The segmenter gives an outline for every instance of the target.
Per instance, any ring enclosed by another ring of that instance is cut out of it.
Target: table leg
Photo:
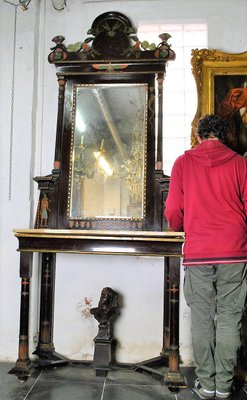
[[[38,345],[34,353],[40,356],[49,357],[55,350],[53,342],[53,331],[54,309],[54,293],[55,273],[56,253],[42,253],[41,287],[40,312],[40,323],[39,340]]]
[[[40,310],[40,320],[39,341],[35,351],[32,353],[39,356],[38,367],[48,367],[61,366],[68,363],[67,358],[55,352],[53,340],[54,312],[55,277],[56,261],[56,253],[42,253],[41,287]]]
[[[169,298],[170,294],[169,289],[169,278],[170,280],[169,271],[169,261],[170,261],[168,257],[164,257],[164,295],[163,316],[163,347],[161,352],[161,356],[166,357],[168,357],[168,354],[170,346],[170,309]]]
[[[170,257],[169,260],[169,301],[169,322],[170,332],[169,355],[168,372],[165,376],[165,383],[171,388],[177,389],[176,388],[186,387],[186,383],[184,378],[180,371],[179,366],[179,297],[180,275],[180,259],[177,257]]]
[[[18,357],[15,366],[9,373],[17,375],[19,379],[25,379],[31,375],[31,361],[29,357],[29,312],[30,290],[30,279],[32,275],[32,264],[33,254],[29,252],[20,252],[20,266],[21,288],[20,316],[19,343]]]

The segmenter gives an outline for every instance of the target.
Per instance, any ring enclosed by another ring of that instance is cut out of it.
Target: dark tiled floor
[[[36,370],[28,380],[23,382],[18,380],[16,376],[7,373],[14,365],[9,363],[0,363],[0,400],[198,400],[189,387],[194,378],[194,370],[190,368],[181,369],[187,379],[188,387],[177,392],[172,392],[158,380],[154,379],[149,375],[137,372],[132,370],[122,369],[111,370],[106,377],[96,376],[95,371],[90,368],[84,368],[78,365],[70,366],[64,366],[59,368],[42,370]],[[240,388],[232,400],[247,400],[247,390]]]

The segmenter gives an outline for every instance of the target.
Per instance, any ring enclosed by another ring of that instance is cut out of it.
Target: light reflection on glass
[[[70,219],[88,219],[100,218],[123,219],[143,219],[145,211],[145,184],[146,143],[147,109],[147,84],[107,84],[87,85],[79,84],[74,86],[74,103],[72,128],[71,158],[68,212]]]

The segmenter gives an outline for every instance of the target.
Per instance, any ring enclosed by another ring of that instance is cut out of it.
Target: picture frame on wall
[[[196,82],[198,98],[198,103],[196,113],[192,123],[191,144],[193,148],[197,144],[196,133],[197,124],[200,117],[207,114],[217,114],[225,121],[226,127],[226,131],[225,144],[240,154],[247,156],[247,52],[240,53],[236,54],[223,52],[216,49],[196,49],[192,51],[192,57],[191,61],[193,74]]]

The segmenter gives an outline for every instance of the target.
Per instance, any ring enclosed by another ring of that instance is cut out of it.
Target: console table
[[[51,39],[55,44],[47,60],[55,66],[58,85],[57,126],[53,169],[50,175],[34,177],[40,191],[34,229],[19,229],[13,231],[19,242],[21,287],[19,354],[15,366],[10,372],[25,380],[31,373],[33,364],[29,356],[29,295],[33,253],[41,253],[42,257],[39,342],[34,353],[38,356],[37,367],[61,365],[66,361],[64,357],[56,353],[53,338],[54,301],[56,253],[67,253],[138,256],[156,256],[164,258],[164,302],[163,347],[158,358],[164,364],[168,362],[168,372],[162,380],[171,386],[179,386],[185,383],[179,371],[179,272],[183,233],[172,232],[167,229],[167,222],[163,215],[164,202],[168,192],[169,178],[163,171],[163,87],[167,62],[175,59],[175,54],[168,42],[170,36],[167,32],[159,35],[158,44],[143,42],[136,36],[137,31],[130,19],[121,13],[110,11],[97,16],[87,33],[88,37],[74,45],[65,45],[65,37],[58,35]],[[153,373],[150,360],[137,364],[135,369]]]
[[[41,295],[40,304],[40,328],[38,345],[34,354],[38,355],[38,365],[42,366],[44,361],[51,364],[62,358],[57,355],[53,342],[53,314],[55,279],[56,253],[96,254],[101,255],[152,256],[164,257],[164,313],[163,336],[163,346],[160,357],[164,361],[168,353],[168,373],[164,378],[164,384],[181,386],[184,382],[179,370],[179,284],[180,276],[179,272],[180,258],[182,254],[181,249],[184,240],[182,232],[126,231],[97,231],[75,230],[41,229],[15,229],[14,234],[19,241],[20,261],[21,293],[19,349],[18,358],[14,367],[9,373],[17,375],[19,379],[25,379],[31,375],[32,365],[29,355],[29,305],[30,279],[32,275],[32,264],[33,252],[42,253]],[[143,365],[145,369],[145,361],[138,366]]]

